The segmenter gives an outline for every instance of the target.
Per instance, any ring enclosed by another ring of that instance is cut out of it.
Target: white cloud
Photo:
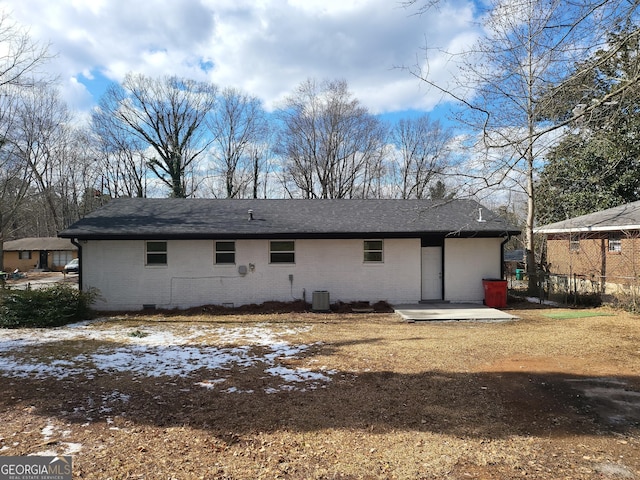
[[[119,82],[129,70],[151,75],[173,74],[240,88],[262,99],[268,107],[272,107],[306,78],[345,78],[357,97],[375,113],[412,109],[430,109],[440,98],[439,94],[425,90],[408,72],[395,67],[415,65],[427,38],[429,46],[446,48],[453,45],[465,44],[474,38],[473,2],[442,3],[442,8],[418,16],[400,6],[400,2],[385,0],[288,0],[175,0],[135,2],[128,0],[7,0],[3,3],[17,21],[29,26],[33,38],[51,42],[53,51],[59,54],[49,65],[62,79],[67,97],[78,109],[87,104],[86,96],[78,82],[98,74]],[[451,72],[447,62],[437,62],[431,65],[431,74],[445,79]],[[212,66],[207,69],[201,68],[204,63]]]

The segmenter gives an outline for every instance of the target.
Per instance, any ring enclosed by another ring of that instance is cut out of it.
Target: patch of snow
[[[51,438],[53,435],[55,431],[55,427],[52,425],[48,425],[42,429],[41,432],[45,440],[45,441]]]
[[[41,456],[54,457],[58,456],[58,455],[57,451],[53,450],[45,450],[43,451],[36,452],[32,453],[30,453],[26,456]]]
[[[546,305],[550,306],[554,306],[558,307],[562,305],[558,303],[553,301],[547,300],[541,300],[540,298],[536,297],[525,297],[525,301],[526,300],[530,303],[534,303]]]
[[[271,368],[265,370],[265,372],[275,376],[281,377],[284,381],[291,382],[296,382],[319,381],[327,382],[331,380],[330,378],[322,373],[311,371],[311,370],[302,368],[298,369],[291,369],[279,366]]]
[[[204,388],[211,389],[215,388],[215,384],[222,383],[226,381],[226,379],[216,379],[214,380],[206,380],[201,382],[197,382],[196,385]]]
[[[63,450],[61,451],[51,449],[28,454],[28,456],[50,456],[55,457],[75,454],[81,451],[83,444],[70,442],[59,442],[58,446]],[[51,424],[47,424],[41,431],[44,441],[45,442],[49,441],[54,435],[57,429],[55,425]],[[66,430],[61,433],[62,437],[67,437],[71,435],[71,431]]]
[[[62,444],[64,447],[64,451],[61,455],[72,455],[80,452],[82,448],[82,444],[80,443],[64,442]]]
[[[309,326],[292,328],[279,325],[260,324],[249,326],[224,327],[201,325],[135,324],[94,320],[58,328],[33,330],[27,329],[7,330],[0,340],[0,376],[15,378],[49,378],[62,379],[82,375],[90,379],[100,374],[125,373],[138,377],[183,377],[195,374],[198,370],[221,371],[265,365],[268,374],[290,384],[329,382],[333,372],[315,372],[309,369],[290,369],[278,366],[278,360],[296,358],[313,345],[293,344],[283,339],[310,331]],[[102,346],[95,350],[73,355],[62,350],[59,357],[38,358],[25,349],[68,341],[96,341]],[[130,397],[115,391],[103,396],[101,412],[110,413],[114,402],[126,403]],[[225,378],[205,380],[195,384],[211,390]],[[240,390],[234,387],[223,390],[228,393],[250,393],[252,390]]]
[[[236,387],[231,387],[223,391],[225,393],[231,393],[246,394],[250,394],[254,393],[254,390],[249,389],[247,390],[243,390],[239,389]]]
[[[32,453],[29,453],[28,456],[50,456],[48,457],[66,456],[76,454],[80,452],[82,448],[82,444],[78,443],[64,442],[60,442],[59,446],[63,451],[59,451],[51,449]]]

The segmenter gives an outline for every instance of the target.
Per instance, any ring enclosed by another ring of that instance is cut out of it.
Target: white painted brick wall
[[[501,238],[452,238],[445,240],[445,260],[444,264],[445,286],[445,299],[452,302],[481,302],[484,298],[484,290],[481,279],[488,278],[496,279],[501,277],[500,251]]]
[[[265,240],[236,240],[236,266],[214,266],[214,242],[210,240],[168,240],[168,265],[164,267],[145,267],[145,241],[89,241],[83,244],[83,288],[98,288],[103,300],[96,304],[96,308],[107,310],[138,310],[145,304],[153,304],[160,308],[182,308],[210,304],[230,304],[239,305],[273,300],[288,301],[302,298],[306,294],[306,300],[311,303],[313,290],[327,290],[331,301],[387,301],[391,303],[406,303],[420,300],[421,282],[420,239],[384,239],[384,263],[376,264],[363,262],[363,240],[295,240],[296,264],[269,264],[269,242]],[[254,264],[245,276],[238,274],[238,266]]]

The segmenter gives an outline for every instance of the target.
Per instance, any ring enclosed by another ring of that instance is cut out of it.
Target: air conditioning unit
[[[330,296],[328,291],[314,291],[312,295],[312,311],[319,312],[326,312],[330,311]]]

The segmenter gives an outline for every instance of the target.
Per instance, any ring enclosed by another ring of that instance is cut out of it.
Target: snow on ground
[[[231,370],[264,365],[265,374],[283,382],[279,389],[269,388],[266,392],[313,389],[324,386],[335,372],[321,368],[319,372],[304,368],[292,369],[280,365],[280,360],[297,358],[313,345],[291,343],[285,339],[309,331],[310,327],[291,328],[279,325],[260,324],[248,326],[212,326],[200,324],[162,323],[134,325],[130,323],[95,321],[81,323],[53,329],[21,329],[0,331],[0,376],[13,378],[62,379],[79,376],[90,378],[106,374],[129,373],[139,377],[186,377],[204,369],[209,377],[215,371],[215,380],[204,378],[194,384],[203,388],[214,389],[229,393],[252,393],[252,390],[240,390],[234,387],[225,388],[224,383]],[[118,392],[113,392],[114,398],[102,400],[129,401]]]
[[[59,448],[55,449],[51,448],[46,450],[30,453],[29,456],[52,456],[50,457],[64,456],[76,454],[82,450],[82,444],[79,443],[60,441],[53,442],[57,444]],[[57,427],[49,420],[46,426],[41,431],[43,439],[42,445],[48,445],[50,440],[55,436],[56,437],[60,436],[62,438],[70,436],[71,432],[70,430],[59,432]]]

